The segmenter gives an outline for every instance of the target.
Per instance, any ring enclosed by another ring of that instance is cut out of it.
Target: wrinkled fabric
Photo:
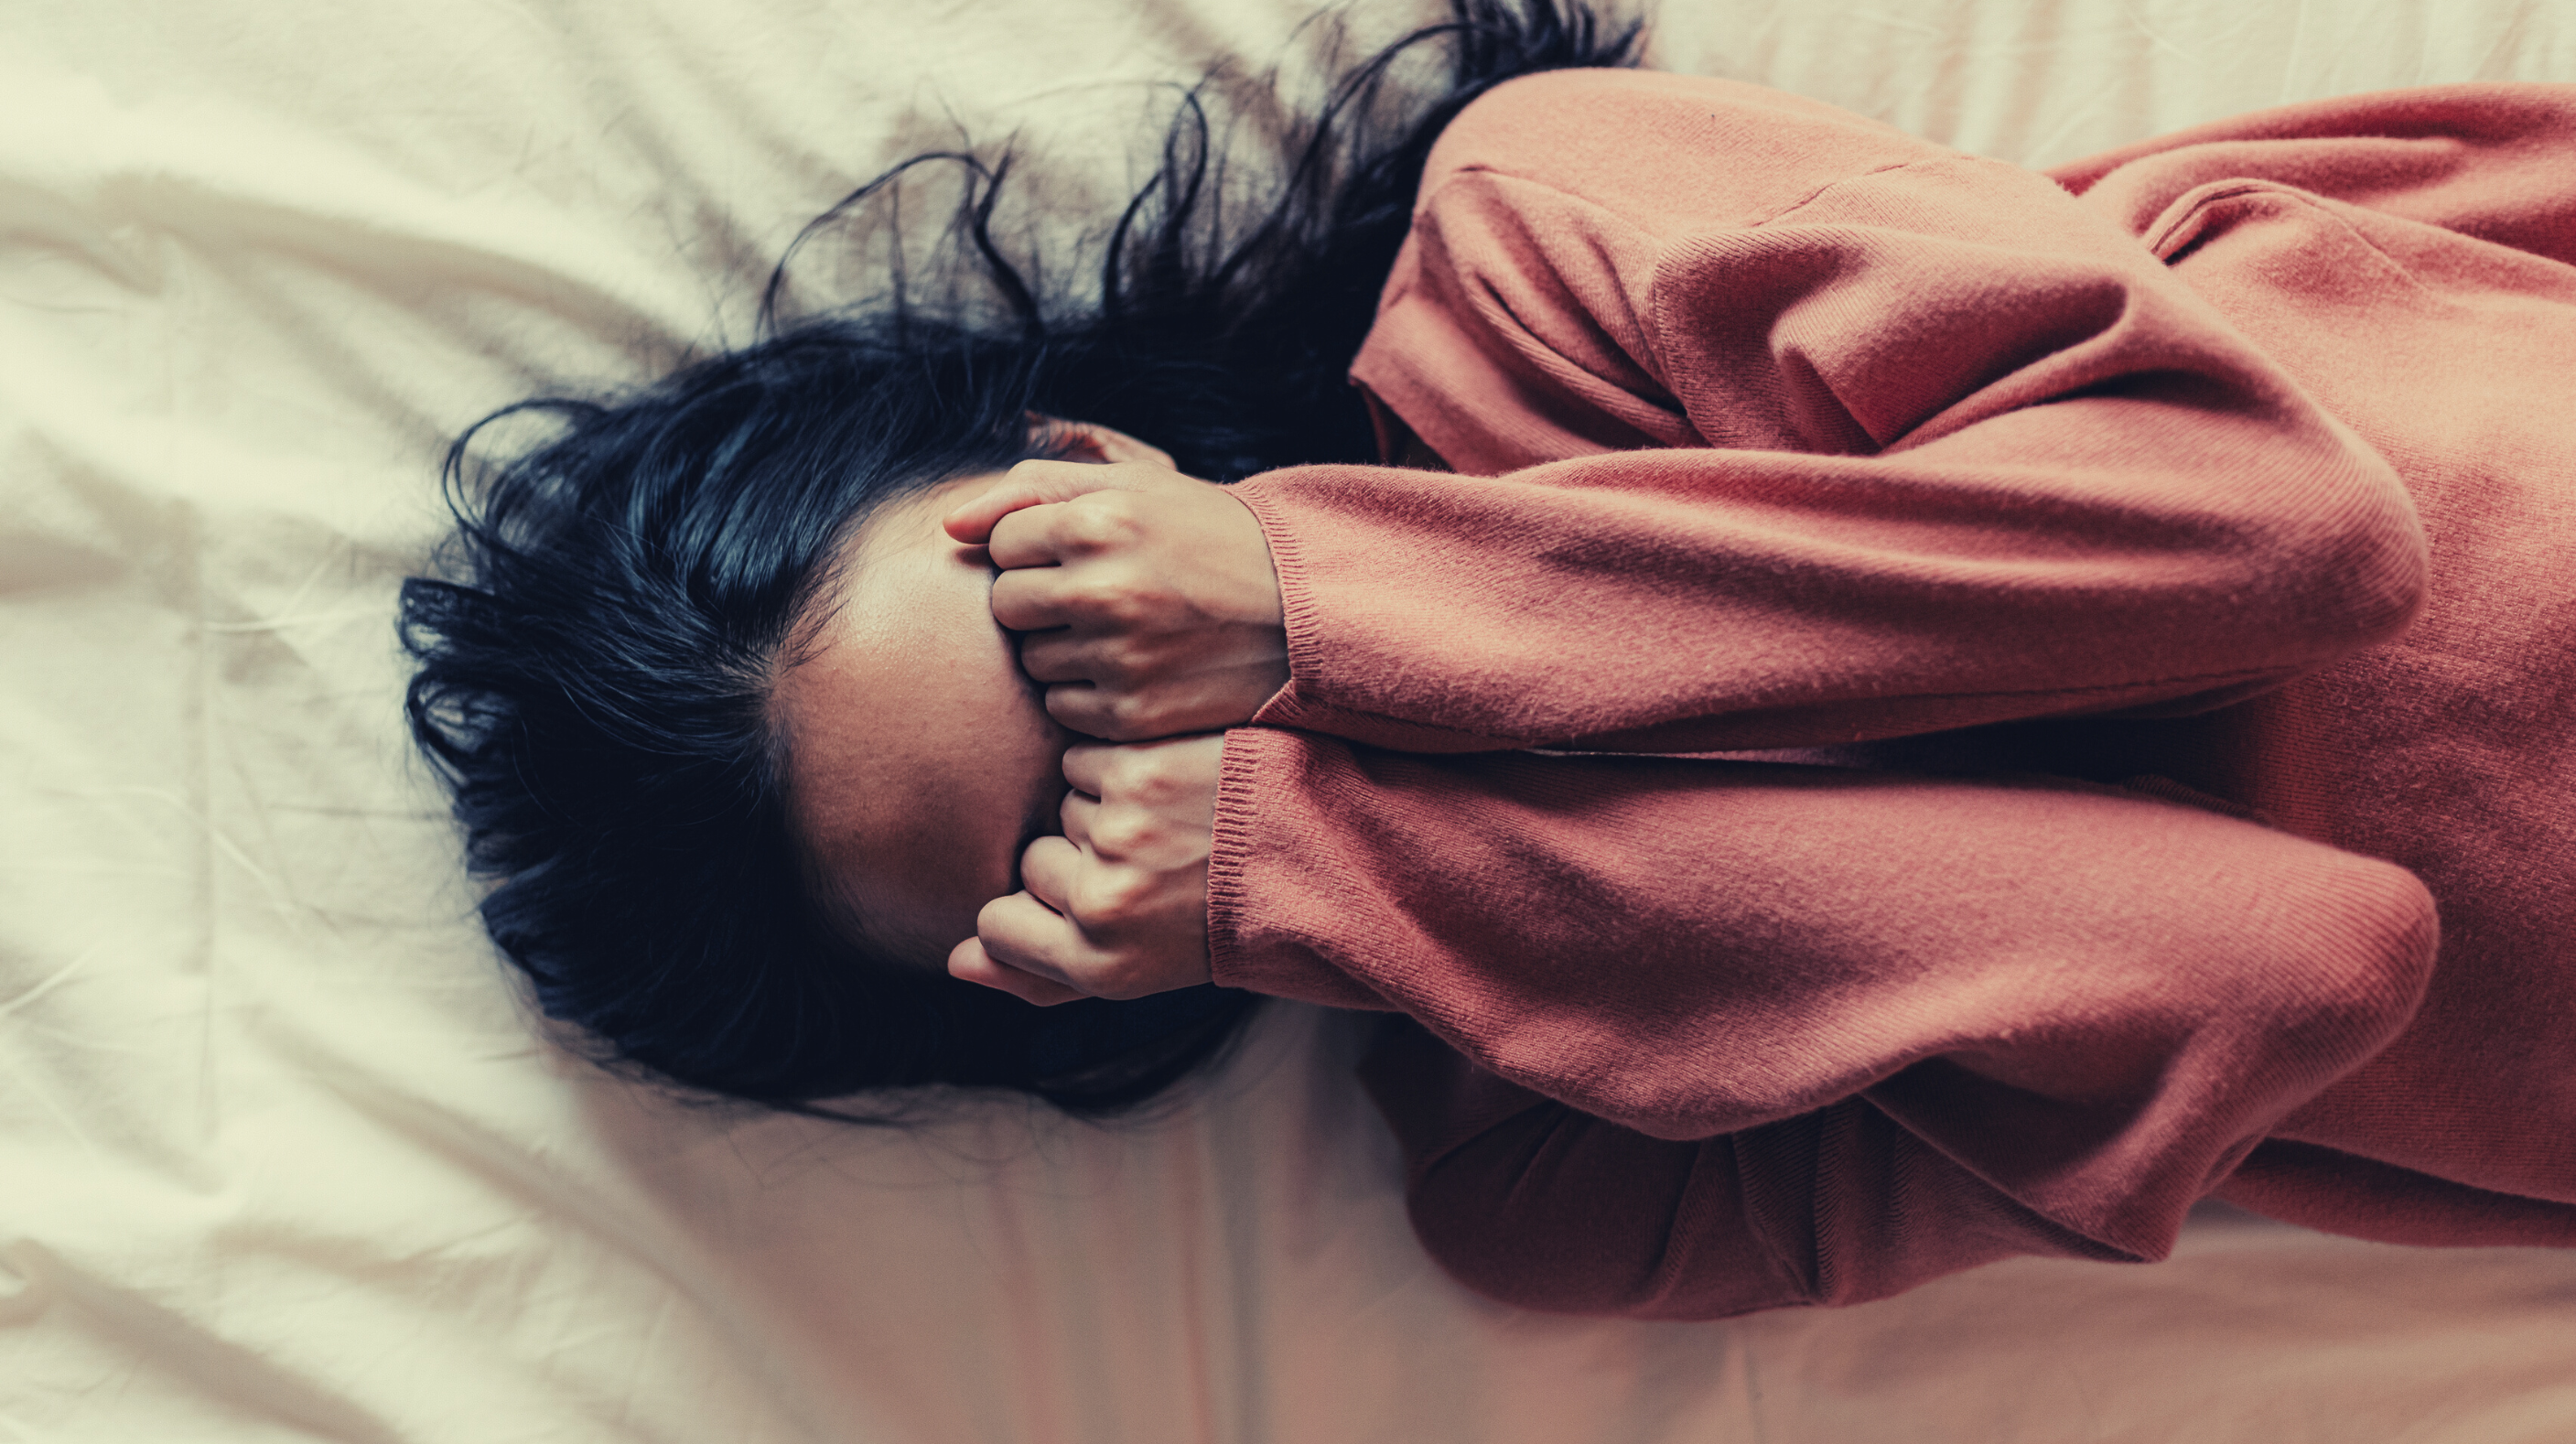
[[[2576,805],[2576,419],[2576,86],[2462,87],[2325,102],[2216,125],[2043,176],[1949,151],[1803,99],[1700,78],[1583,73],[1516,81],[1463,114],[1434,152],[1409,241],[1355,368],[1396,446],[1418,438],[1456,470],[1296,467],[1239,484],[1273,544],[1287,613],[1292,682],[1229,742],[1210,905],[1219,981],[1407,1016],[1367,1076],[1413,1159],[1413,1217],[1427,1244],[1475,1287],[1544,1308],[1686,1317],[1878,1297],[2011,1252],[2155,1259],[2207,1192],[2315,1226],[2408,1243],[2576,1242]]]

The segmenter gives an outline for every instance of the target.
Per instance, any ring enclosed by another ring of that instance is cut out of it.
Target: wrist
[[[1279,573],[1271,543],[1259,513],[1228,485],[1217,487],[1225,501],[1225,519],[1218,527],[1225,540],[1225,576],[1236,584],[1228,600],[1228,612],[1235,618],[1249,624],[1284,629],[1284,609]]]

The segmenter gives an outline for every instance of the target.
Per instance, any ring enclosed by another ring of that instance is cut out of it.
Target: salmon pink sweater
[[[1416,437],[1455,470],[1302,466],[1238,484],[1269,538],[1286,603],[1292,682],[1227,743],[1208,910],[1219,983],[1396,1015],[1362,1073],[1410,1158],[1411,1215],[1429,1251],[1473,1288],[1536,1308],[1680,1318],[1871,1298],[2007,1254],[2160,1258],[2201,1196],[2381,1240],[2576,1244],[2576,87],[2469,86],[2305,105],[2168,137],[2045,176],[1949,151],[1820,104],[1723,80],[1576,71],[1513,81],[1463,112],[1431,156],[1414,223],[1354,372],[1397,454]]]

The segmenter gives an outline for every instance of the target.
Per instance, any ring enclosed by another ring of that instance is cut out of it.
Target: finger
[[[948,967],[950,975],[964,981],[1004,991],[1036,1006],[1047,1007],[1089,996],[1064,984],[1012,967],[993,958],[978,938],[969,938],[951,951]]]
[[[1042,682],[1088,681],[1103,685],[1131,686],[1161,665],[1167,648],[1126,638],[1103,636],[1065,627],[1029,631],[1020,639],[1019,656],[1021,668],[1030,678]]]
[[[1128,743],[1158,738],[1170,730],[1159,725],[1159,717],[1147,699],[1135,692],[1100,688],[1088,682],[1064,682],[1047,686],[1045,709],[1057,722],[1074,732],[1113,743]]]
[[[1168,632],[1175,621],[1190,625],[1189,603],[1165,583],[1143,574],[1133,565],[1101,565],[1089,555],[1101,533],[1078,517],[1005,555],[1011,525],[1023,517],[1057,517],[1062,509],[1048,507],[1010,517],[988,550],[992,564],[1001,570],[993,581],[988,605],[1003,626],[1025,631],[1067,626],[1126,635],[1154,635]],[[1082,533],[1068,540],[1067,531]]]
[[[1086,864],[1087,855],[1079,845],[1062,836],[1045,836],[1033,840],[1023,852],[1020,869],[1022,886],[1036,901],[1060,914],[1064,912],[1077,884],[1079,870]]]
[[[1076,468],[1107,479],[1080,496],[1028,506],[1002,517],[989,529],[987,547],[992,563],[1004,569],[1039,567],[1080,560],[1136,545],[1144,530],[1135,495],[1126,488],[1112,485],[1127,469],[1097,466]]]
[[[1092,639],[1059,628],[1031,632],[1020,637],[1018,655],[1021,669],[1029,678],[1044,683],[1095,681],[1092,670]]]
[[[1071,921],[1027,890],[987,902],[977,917],[977,937],[986,955],[998,964],[1088,993],[1075,970],[1094,955]]]
[[[1060,502],[1114,485],[1116,480],[1105,467],[1086,463],[1033,460],[1018,463],[990,488],[952,508],[943,519],[943,527],[954,540],[970,544],[985,543],[1002,518],[1027,508]]]
[[[1219,733],[1249,721],[1276,690],[1229,679],[1194,678],[1123,685],[1113,681],[1073,681],[1048,684],[1046,706],[1049,715],[1070,731],[1104,742],[1131,745]]]
[[[1060,764],[1066,781],[1079,791],[1108,803],[1125,802],[1160,809],[1194,798],[1212,799],[1220,786],[1227,735],[1222,730],[1208,730],[1129,744],[1077,743],[1068,748]]]
[[[1058,570],[1050,566],[1032,566],[1017,570],[1004,570],[993,581],[988,603],[995,621],[1014,631],[1037,631],[1072,625],[1075,620]]]
[[[1095,993],[1104,968],[1114,968],[1114,933],[1133,917],[1140,884],[1148,880],[1135,868],[1106,864],[1089,849],[1052,835],[1032,842],[1021,865],[1024,892],[988,903],[979,917],[979,933],[995,956],[1006,963]],[[1104,928],[1110,937],[1096,938],[1090,928]]]
[[[1101,804],[1099,798],[1078,792],[1068,792],[1059,808],[1063,838],[1079,849],[1092,849],[1093,834]]]
[[[1075,743],[1064,753],[1061,766],[1065,780],[1079,792],[1097,798],[1106,796],[1105,785],[1111,763],[1118,754],[1118,747],[1096,743]]]
[[[1058,540],[1056,523],[1063,514],[1063,504],[1052,501],[1031,503],[1000,518],[987,531],[986,547],[992,564],[1006,572],[1016,569],[1053,567],[1063,560],[1063,548]]]

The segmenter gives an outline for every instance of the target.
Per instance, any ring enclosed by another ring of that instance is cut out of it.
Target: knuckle
[[[1095,926],[1113,931],[1138,920],[1145,897],[1145,881],[1140,875],[1125,869],[1110,869],[1091,878],[1082,889],[1076,904],[1079,918],[1087,928]]]
[[[1105,809],[1094,822],[1091,832],[1095,852],[1118,856],[1131,856],[1151,844],[1154,839],[1154,830],[1151,820],[1125,808]]]
[[[1115,691],[1096,691],[1094,721],[1100,735],[1113,741],[1130,742],[1149,736],[1150,714],[1142,700],[1134,693]],[[1122,785],[1113,781],[1107,785],[1118,786]]]
[[[1151,641],[1133,636],[1119,636],[1106,641],[1099,649],[1103,668],[1130,685],[1159,676],[1165,669],[1164,649]]]
[[[1087,614],[1117,627],[1132,627],[1150,619],[1160,611],[1160,599],[1155,589],[1122,571],[1087,577],[1069,589],[1068,599]]]
[[[1104,683],[1125,687],[1133,685],[1144,673],[1136,648],[1113,641],[1093,647],[1091,662],[1095,679]]]
[[[1045,709],[1053,719],[1074,731],[1097,737],[1105,736],[1097,691],[1092,687],[1066,684],[1048,686],[1045,699]]]
[[[1130,920],[1143,916],[1148,910],[1153,894],[1153,876],[1141,870],[1121,869],[1106,880],[1105,892],[1121,917]]]
[[[1170,777],[1158,774],[1145,781],[1133,794],[1133,800],[1140,806],[1150,808],[1164,808],[1177,799],[1178,787]]]
[[[1149,783],[1156,770],[1150,755],[1142,751],[1131,749],[1114,753],[1105,770],[1105,783],[1116,790],[1122,798],[1133,799],[1141,789]]]
[[[1162,589],[1129,581],[1119,586],[1108,600],[1106,608],[1108,616],[1122,629],[1140,629],[1158,621],[1170,611],[1169,599]]]
[[[1095,553],[1123,548],[1134,540],[1137,532],[1136,521],[1121,504],[1121,493],[1093,494],[1070,506],[1058,525],[1058,536],[1068,548]]]
[[[1088,941],[1098,947],[1106,938],[1113,937],[1123,920],[1109,900],[1093,889],[1084,887],[1067,899],[1066,914]]]

